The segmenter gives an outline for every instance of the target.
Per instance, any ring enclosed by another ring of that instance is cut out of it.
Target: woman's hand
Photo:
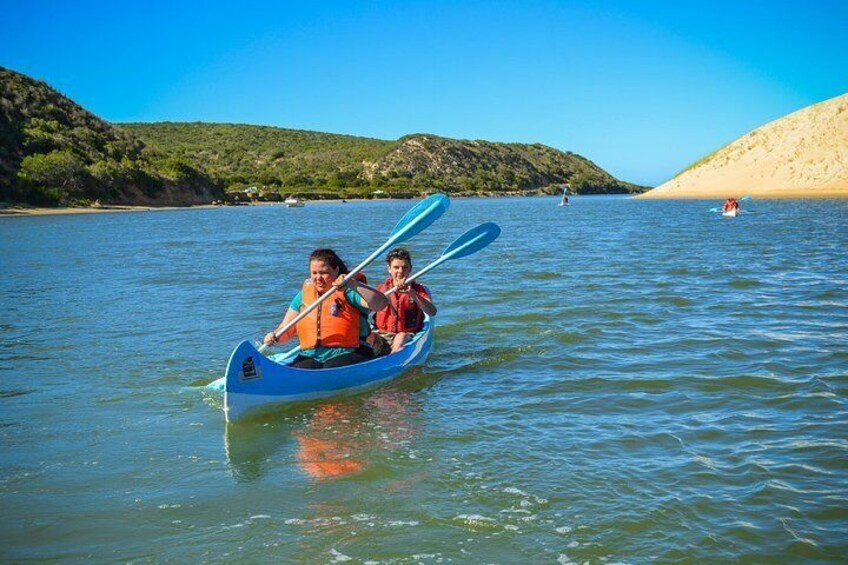
[[[345,275],[340,274],[336,280],[334,281],[333,286],[338,290],[343,290],[347,285],[345,281]]]
[[[277,338],[274,331],[267,333],[263,341],[264,345],[269,346],[274,344],[277,342]]]

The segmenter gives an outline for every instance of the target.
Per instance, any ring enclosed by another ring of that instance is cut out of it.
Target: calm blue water
[[[0,219],[0,561],[88,562],[411,563],[844,563],[848,542],[848,201],[753,201],[750,214],[728,220],[705,211],[717,202],[647,202],[605,197],[577,197],[564,209],[555,198],[457,200],[442,219],[409,243],[420,268],[463,231],[483,221],[497,221],[504,233],[492,246],[465,261],[448,262],[426,278],[440,309],[434,352],[427,364],[393,385],[351,398],[308,404],[240,426],[225,426],[219,397],[201,386],[221,376],[231,350],[240,339],[260,336],[275,326],[306,274],[306,255],[316,246],[332,246],[354,265],[381,242],[411,202],[313,204],[301,209],[266,207]],[[377,264],[367,271],[373,281],[381,273]]]

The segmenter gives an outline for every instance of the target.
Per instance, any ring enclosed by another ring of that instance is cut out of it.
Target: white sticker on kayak
[[[241,374],[241,381],[247,381],[261,379],[262,377],[260,366],[255,364],[252,355],[243,360]]]

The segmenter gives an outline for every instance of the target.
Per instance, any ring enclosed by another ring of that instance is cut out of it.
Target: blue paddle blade
[[[474,253],[486,247],[500,235],[501,231],[500,227],[496,223],[487,222],[469,230],[463,234],[452,243],[442,252],[442,256],[452,254],[452,258],[463,257]]]
[[[441,194],[435,194],[420,202],[406,213],[397,224],[391,232],[391,236],[400,235],[394,242],[397,243],[407,240],[421,232],[438,219],[449,207],[449,198]]]

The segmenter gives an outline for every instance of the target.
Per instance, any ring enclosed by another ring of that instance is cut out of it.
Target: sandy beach
[[[140,206],[118,205],[105,205],[98,207],[33,207],[19,205],[0,207],[0,217],[40,216],[49,215],[88,214],[138,212],[150,212],[163,211],[186,210],[244,207],[255,206],[274,206],[285,207],[284,202],[255,202],[236,206],[230,205],[213,205],[209,204],[186,206]],[[335,204],[343,203],[343,200],[317,200],[308,202],[308,205]]]
[[[284,202],[257,201],[236,205],[214,205],[210,204],[181,206],[147,206],[125,205],[104,205],[97,207],[32,207],[34,206],[0,204],[0,217],[9,217],[78,214],[145,212],[204,209],[211,209],[218,208],[222,209],[255,206],[271,206],[286,207]],[[333,199],[309,200],[304,203],[308,206],[342,204],[351,202],[388,202],[402,200],[412,201],[416,199],[381,198],[379,199]],[[484,196],[490,198],[505,198],[519,196],[530,197],[550,195],[531,194],[521,195],[513,193],[505,193],[492,196]],[[484,197],[482,196],[462,196],[452,195],[451,200],[457,200]]]
[[[43,207],[13,206],[0,208],[0,217],[31,216],[81,214],[117,213],[130,212],[143,212],[173,210],[207,208],[215,208],[220,206],[206,205],[179,207],[166,207],[132,206],[114,205],[116,206],[86,207]]]
[[[679,190],[668,190],[658,193],[650,192],[635,196],[636,199],[655,200],[722,200],[732,197],[739,198],[746,196],[760,200],[782,200],[795,199],[799,200],[844,199],[848,198],[848,187],[844,187],[801,189],[796,188],[776,189],[760,189],[747,184],[743,179],[734,185],[725,188],[717,187],[703,187],[695,188],[689,187]]]

